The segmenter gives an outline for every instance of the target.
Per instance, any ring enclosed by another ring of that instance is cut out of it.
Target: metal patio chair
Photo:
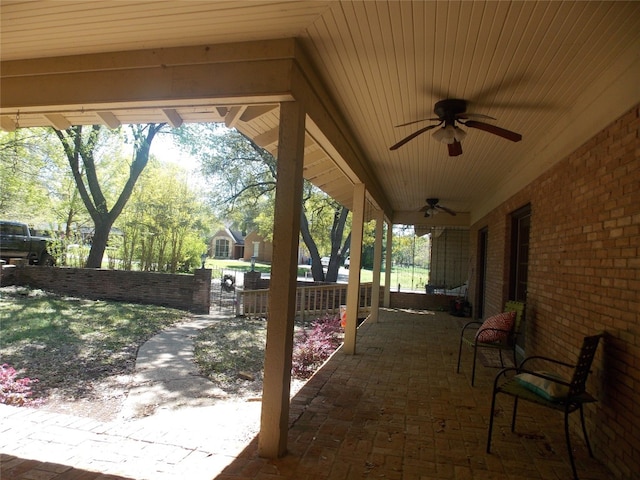
[[[517,365],[516,352],[516,341],[523,325],[522,321],[526,305],[522,302],[512,301],[505,302],[504,312],[515,312],[515,317],[512,328],[508,330],[503,330],[499,328],[485,328],[485,330],[497,333],[502,333],[502,338],[498,341],[494,341],[486,342],[479,339],[477,334],[480,329],[484,327],[486,321],[471,321],[465,324],[462,329],[460,335],[459,349],[457,365],[457,372],[459,374],[463,345],[473,348],[473,357],[471,385],[474,386],[478,349],[482,348],[489,349],[498,350],[501,367],[505,367],[502,354],[503,349],[512,353],[514,365]]]
[[[515,430],[516,418],[518,403],[520,399],[560,411],[564,413],[564,427],[567,447],[575,480],[579,480],[570,441],[569,428],[569,414],[577,410],[580,412],[580,418],[584,439],[590,456],[594,457],[588,438],[584,418],[583,404],[598,401],[586,391],[586,383],[599,341],[603,334],[584,337],[582,348],[575,365],[543,356],[532,356],[523,360],[518,368],[506,368],[500,371],[496,377],[494,383],[486,452],[490,453],[491,441],[497,393],[502,393],[514,397],[514,403],[511,427],[511,432]],[[559,365],[573,370],[569,382],[556,374],[548,371],[534,371],[526,368],[530,362],[548,368]],[[509,377],[511,373],[517,374]]]

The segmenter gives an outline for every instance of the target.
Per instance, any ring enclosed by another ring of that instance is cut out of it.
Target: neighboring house
[[[244,243],[245,247],[244,252],[244,261],[250,261],[253,256],[257,262],[271,263],[272,259],[273,247],[272,242],[263,238],[255,231],[251,231],[244,239]]]
[[[254,256],[257,262],[268,263],[272,263],[273,245],[271,241],[264,238],[256,231],[251,231],[244,239],[244,244],[245,246],[243,259],[249,263]],[[309,254],[307,249],[302,240],[301,239],[298,249],[298,264],[307,264],[309,259]]]
[[[244,255],[244,251],[245,241],[243,235],[239,232],[225,227],[215,233],[211,240],[210,247],[210,256],[217,259],[242,259]]]

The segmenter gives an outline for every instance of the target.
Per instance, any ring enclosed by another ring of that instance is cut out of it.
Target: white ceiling
[[[443,205],[460,212],[468,212],[472,222],[512,194],[640,101],[640,2],[486,2],[368,1],[364,2],[302,1],[281,2],[271,1],[4,1],[0,5],[0,59],[6,61],[95,53],[297,37],[350,128],[397,219],[408,218],[407,224],[422,218],[403,213],[419,211],[427,197],[438,197]],[[397,128],[393,125],[433,116],[433,103],[444,98],[468,99],[470,111],[495,117],[494,124],[523,134],[522,142],[513,143],[483,131],[468,128],[462,156],[448,157],[446,145],[436,142],[429,131],[394,152],[388,147],[428,122]],[[199,108],[186,106],[175,109],[182,121],[228,121],[232,117],[238,127],[255,136],[277,120],[277,109],[211,105]],[[2,108],[2,127],[55,124],[61,117],[21,114]],[[109,111],[122,123],[136,120],[141,112],[123,107]],[[145,111],[145,121],[171,121],[172,112],[158,108]],[[113,117],[91,118],[108,124]],[[305,168],[309,177],[315,176],[309,163]],[[272,151],[275,143],[264,141]]]

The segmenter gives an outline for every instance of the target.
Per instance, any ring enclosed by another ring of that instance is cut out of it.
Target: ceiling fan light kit
[[[456,216],[456,212],[450,209],[439,204],[439,198],[428,198],[425,200],[426,204],[420,211],[425,211],[424,217],[427,218],[436,214],[443,211],[449,214],[449,215]]]
[[[466,132],[460,128],[452,125],[448,125],[436,131],[432,135],[436,140],[446,144],[451,144],[456,141],[460,142],[463,141],[466,136]]]
[[[397,126],[404,126],[423,121],[438,121],[438,124],[426,126],[409,135],[390,147],[390,151],[397,149],[428,130],[444,125],[433,133],[433,138],[442,143],[448,144],[449,156],[457,156],[462,154],[461,142],[466,138],[466,132],[457,126],[456,122],[471,128],[475,128],[501,137],[514,142],[518,142],[523,138],[520,134],[483,122],[469,119],[469,117],[494,119],[486,115],[466,113],[467,101],[459,99],[447,99],[436,102],[434,112],[438,117],[406,123]]]

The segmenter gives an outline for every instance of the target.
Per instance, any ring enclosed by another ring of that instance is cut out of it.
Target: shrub
[[[313,321],[310,331],[304,330],[299,333],[296,337],[294,345],[293,354],[292,373],[294,377],[303,379],[309,378],[338,347],[342,342],[342,329],[340,325],[340,319],[339,315],[328,315],[328,314]]]
[[[17,405],[19,406],[36,403],[34,399],[28,398],[32,395],[31,388],[31,384],[37,382],[37,379],[23,378],[17,378],[17,372],[13,367],[7,364],[3,364],[0,368],[0,403],[10,405]]]

